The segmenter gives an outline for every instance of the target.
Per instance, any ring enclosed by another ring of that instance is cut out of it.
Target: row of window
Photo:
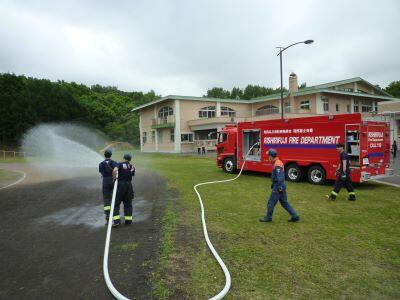
[[[268,104],[259,108],[255,113],[256,116],[272,114],[275,114],[279,112],[279,108],[276,106]],[[209,106],[203,108],[199,110],[198,114],[199,118],[212,118],[216,116],[216,106]],[[159,119],[160,118],[166,119],[168,116],[173,115],[173,108],[167,106],[160,109],[158,115]],[[225,106],[221,106],[221,116],[236,117],[236,111],[230,108]],[[372,111],[372,103],[367,100],[361,100],[361,112],[368,112]],[[300,100],[300,109],[307,110],[311,110],[311,105],[310,100]],[[322,97],[323,109],[325,112],[329,112],[329,99],[325,97],[323,99]],[[354,100],[354,112],[360,112],[360,105],[358,100]],[[284,102],[286,112],[290,111],[290,103]],[[339,112],[339,104],[336,104],[336,111]],[[350,112],[350,106],[348,103],[347,108],[347,112]]]
[[[193,133],[184,133],[182,134],[181,135],[181,142],[193,142]],[[174,128],[171,128],[169,132],[169,140],[172,144],[175,140],[175,133]],[[158,136],[158,143],[162,144],[163,142],[163,132],[161,131],[159,131]],[[151,132],[151,139],[152,143],[155,143],[156,139],[156,131],[154,130],[152,131]],[[147,143],[147,132],[142,132],[142,143],[145,144]]]

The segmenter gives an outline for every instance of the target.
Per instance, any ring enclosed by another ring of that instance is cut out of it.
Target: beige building
[[[379,115],[384,117],[385,120],[390,122],[391,128],[391,140],[392,142],[395,138],[398,144],[400,141],[400,101],[396,100],[392,101],[388,101],[380,102],[378,104],[378,113]]]
[[[233,122],[275,119],[281,117],[280,94],[271,95],[248,100],[222,99],[170,95],[146,104],[136,107],[131,111],[138,111],[140,115],[140,129],[141,151],[146,152],[173,152],[177,153],[192,152],[197,152],[199,147],[204,147],[208,150],[215,150],[216,132],[222,128],[228,123]],[[383,102],[400,103],[400,99],[395,98],[381,89],[359,77],[298,89],[298,82],[297,77],[293,72],[289,78],[289,92],[284,92],[284,117],[288,118],[326,114],[338,114],[358,112],[371,116],[377,113],[379,105]]]

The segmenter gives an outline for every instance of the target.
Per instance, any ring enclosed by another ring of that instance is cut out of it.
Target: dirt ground
[[[0,253],[0,299],[113,299],[106,286],[103,277],[103,257],[106,229],[104,222],[100,185],[101,181],[95,170],[84,170],[78,173],[83,177],[64,176],[36,171],[28,166],[16,165],[0,165],[0,168],[18,169],[27,173],[27,178],[21,183],[12,187],[0,190],[0,201],[2,209],[2,216],[0,220],[0,238],[1,242]],[[109,266],[110,276],[116,288],[125,296],[136,299],[151,299],[150,275],[157,263],[157,253],[160,237],[160,224],[164,210],[166,197],[165,182],[161,177],[138,169],[134,181],[135,196],[134,203],[134,222],[131,226],[118,228],[112,230]]]

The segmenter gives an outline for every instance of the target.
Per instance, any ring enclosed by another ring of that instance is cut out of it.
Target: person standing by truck
[[[396,140],[394,140],[393,143],[392,147],[393,155],[393,159],[395,159],[397,155],[397,149],[398,151],[397,144]]]
[[[288,220],[288,222],[299,222],[300,218],[297,213],[289,203],[287,199],[285,180],[285,175],[283,162],[277,156],[277,151],[271,148],[267,153],[269,160],[273,162],[273,167],[271,177],[272,182],[271,187],[272,191],[269,199],[267,205],[267,213],[265,217],[258,220],[261,222],[271,222],[274,210],[277,203],[279,201],[283,208],[291,215],[291,219]]]
[[[339,167],[337,170],[337,178],[335,182],[334,189],[328,197],[331,200],[335,200],[338,194],[343,187],[345,187],[349,194],[348,200],[352,201],[356,200],[354,189],[351,182],[350,177],[350,167],[349,158],[348,154],[344,150],[344,146],[341,142],[336,145],[336,149],[339,154]]]

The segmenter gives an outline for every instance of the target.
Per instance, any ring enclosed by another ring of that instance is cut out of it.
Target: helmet
[[[271,148],[270,150],[269,148],[268,155],[270,155],[272,157],[276,157],[278,153],[277,152],[276,150]]]
[[[112,150],[111,149],[107,149],[104,151],[104,155],[106,158],[110,158],[112,155]]]
[[[127,161],[131,161],[132,157],[132,155],[128,153],[125,153],[123,157],[123,159]]]

